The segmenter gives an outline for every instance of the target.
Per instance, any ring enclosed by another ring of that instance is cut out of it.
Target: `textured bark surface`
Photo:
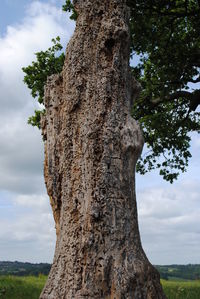
[[[128,9],[123,0],[81,0],[74,1],[79,15],[75,32],[67,48],[65,64],[62,74],[50,77],[46,86],[45,99],[46,115],[42,121],[43,136],[45,140],[45,180],[56,224],[57,239],[54,259],[51,271],[46,285],[41,295],[40,299],[102,298],[123,299],[158,299],[165,298],[159,282],[159,275],[148,261],[142,248],[139,234],[134,181],[135,165],[143,147],[143,138],[139,127],[130,115],[131,100],[137,91],[137,84],[131,76],[129,65],[129,42]]]

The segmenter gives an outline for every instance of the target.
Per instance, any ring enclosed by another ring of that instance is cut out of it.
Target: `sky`
[[[45,189],[43,175],[43,144],[39,130],[27,124],[27,119],[37,107],[36,101],[31,98],[30,92],[24,84],[21,68],[30,64],[34,59],[34,53],[41,50],[46,50],[51,44],[51,39],[59,35],[65,49],[70,37],[73,33],[75,24],[70,20],[68,15],[61,10],[62,0],[58,1],[6,0],[1,0],[0,23],[0,260],[39,262],[52,262],[55,244],[55,228],[48,197]],[[136,176],[139,223],[143,247],[148,257],[153,264],[177,264],[200,263],[200,180],[199,175],[200,157],[199,153],[200,147],[200,137],[194,133],[192,140],[192,157],[187,173],[180,176],[179,180],[172,185],[163,181],[156,171],[144,176]]]

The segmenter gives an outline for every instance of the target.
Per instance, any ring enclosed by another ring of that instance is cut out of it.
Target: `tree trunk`
[[[129,65],[129,30],[128,25],[129,11],[124,0],[78,0],[74,2],[78,14],[78,18],[75,32],[67,48],[65,63],[62,74],[50,77],[46,86],[45,97],[46,114],[42,121],[43,136],[45,141],[45,180],[53,211],[56,227],[57,239],[54,259],[47,283],[40,297],[42,299],[105,298],[126,299],[156,299],[165,298],[159,280],[159,275],[149,262],[142,248],[139,234],[135,193],[135,165],[143,147],[143,139],[139,126],[130,116],[131,101],[137,91],[137,84],[131,76]]]

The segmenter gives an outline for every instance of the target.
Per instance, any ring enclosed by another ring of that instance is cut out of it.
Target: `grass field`
[[[47,277],[42,275],[43,276],[35,277],[29,276],[25,277],[7,276],[0,276],[0,299],[38,299]]]
[[[166,281],[162,280],[162,284],[166,295],[168,299],[200,299],[200,281]]]
[[[42,275],[38,277],[26,276],[28,277],[1,276],[0,277],[0,299],[38,299],[47,277]],[[200,281],[166,281],[162,280],[163,287],[168,299],[200,299]]]

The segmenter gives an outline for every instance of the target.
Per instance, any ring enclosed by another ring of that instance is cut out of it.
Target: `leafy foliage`
[[[66,0],[64,5],[62,7],[63,11],[69,12],[73,12],[72,13],[70,17],[70,19],[75,20],[77,19],[78,15],[74,8],[74,7],[71,1],[70,0]]]
[[[131,13],[130,21],[131,41],[130,56],[139,55],[140,61],[137,66],[132,67],[133,74],[142,86],[142,93],[135,101],[132,112],[133,117],[139,121],[143,130],[147,151],[141,158],[137,165],[137,171],[143,174],[156,168],[160,169],[160,174],[166,180],[172,183],[178,176],[180,172],[185,172],[191,155],[190,150],[191,132],[200,132],[200,114],[197,108],[200,103],[200,91],[199,87],[200,79],[199,71],[200,67],[200,37],[199,33],[200,23],[200,0],[138,0],[134,1],[128,0]],[[37,62],[33,62],[31,66],[23,69],[26,74],[24,81],[32,91],[33,97],[38,97],[39,103],[43,103],[44,87],[48,75],[61,72],[64,61],[64,54],[56,55],[56,52],[61,50],[60,39],[55,39],[53,47],[44,52],[36,53]],[[62,10],[72,13],[71,19],[76,20],[78,16],[71,1],[66,0]],[[40,126],[40,111],[36,111],[34,116],[28,119],[30,124]]]
[[[21,68],[25,74],[24,79],[24,83],[27,84],[28,88],[31,89],[31,94],[33,98],[37,98],[38,103],[43,105],[44,95],[44,90],[47,79],[48,76],[59,73],[62,71],[65,56],[64,53],[58,54],[62,49],[62,45],[60,43],[60,37],[55,37],[57,38],[53,39],[52,38],[53,46],[49,48],[45,51],[41,51],[36,53],[36,61],[33,61],[31,66]],[[40,119],[41,113],[45,113],[44,108],[40,110],[35,110],[35,114],[29,118],[28,123],[39,128],[40,128]]]

